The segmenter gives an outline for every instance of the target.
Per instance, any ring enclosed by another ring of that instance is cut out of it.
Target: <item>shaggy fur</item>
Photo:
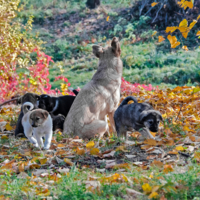
[[[138,103],[135,97],[129,96],[124,99],[116,111],[114,115],[115,124],[118,137],[121,136],[126,136],[126,132],[128,131],[132,131],[133,129],[140,132],[144,138],[155,138],[150,134],[149,130],[153,132],[157,132],[158,130],[160,120],[162,120],[162,116],[159,111],[154,110],[152,106],[146,103]],[[127,103],[130,101],[134,101],[134,103],[130,104]]]
[[[108,126],[106,116],[108,114],[111,125],[113,132],[115,131],[115,128],[113,116],[116,109],[118,105],[120,98],[120,89],[122,73],[123,66],[122,62],[120,58],[121,51],[120,46],[118,39],[114,37],[111,42],[111,46],[106,48],[96,45],[93,46],[93,52],[95,56],[99,58],[99,64],[98,68],[91,81],[89,82],[83,87],[74,101],[64,123],[64,129],[63,133],[70,135],[78,136],[81,138],[93,138],[97,133],[101,136],[108,130]]]
[[[24,104],[26,102],[30,102],[32,103],[34,107],[33,109],[38,108],[37,106],[37,102],[39,98],[39,95],[32,93],[26,93],[26,94],[19,98],[17,103],[22,104]],[[18,119],[15,131],[15,136],[20,136],[18,135],[23,134],[24,137],[24,129],[22,125],[21,121],[24,115],[22,107],[21,108],[21,109]]]

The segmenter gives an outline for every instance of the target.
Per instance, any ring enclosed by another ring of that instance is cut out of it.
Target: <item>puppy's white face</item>
[[[30,125],[34,128],[41,126],[46,120],[48,116],[48,112],[44,110],[40,109],[36,109],[38,110],[32,111],[32,113],[30,115],[29,121]]]

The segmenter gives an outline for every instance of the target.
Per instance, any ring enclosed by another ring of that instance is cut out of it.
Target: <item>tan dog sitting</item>
[[[95,56],[99,58],[99,65],[97,71],[92,78],[92,80],[85,85],[81,90],[75,99],[65,120],[64,125],[64,129],[63,133],[69,135],[78,136],[81,138],[90,138],[94,137],[98,133],[102,137],[104,133],[108,130],[108,126],[106,116],[108,114],[112,129],[113,132],[115,132],[115,126],[113,117],[116,109],[117,109],[120,98],[120,91],[122,72],[123,66],[122,62],[120,58],[121,51],[120,46],[118,39],[114,37],[111,42],[111,46],[106,48],[96,45],[93,46],[93,52]]]

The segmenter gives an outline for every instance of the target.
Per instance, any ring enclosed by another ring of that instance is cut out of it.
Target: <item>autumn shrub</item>
[[[0,0],[0,36],[1,34],[0,43],[0,77],[1,75],[0,84],[1,85],[0,92],[0,102],[13,96],[17,94],[22,94],[26,91],[40,93],[56,94],[56,90],[51,90],[51,85],[48,78],[49,72],[49,66],[50,62],[53,62],[50,56],[47,55],[39,49],[42,43],[41,41],[30,36],[29,32],[32,27],[32,22],[33,20],[31,16],[26,24],[22,25],[21,23],[16,20],[16,12],[21,10],[18,8],[19,0],[7,0],[9,1]],[[31,55],[36,52],[35,56]]]

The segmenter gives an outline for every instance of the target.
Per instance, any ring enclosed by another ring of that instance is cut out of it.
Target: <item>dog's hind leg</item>
[[[83,133],[82,136],[84,138],[95,138],[93,137],[97,134],[99,135],[99,139],[97,143],[96,147],[99,146],[99,142],[101,138],[102,138],[104,134],[107,130],[108,129],[108,125],[107,122],[106,122],[102,120],[94,120],[92,123],[84,125],[84,127],[83,127],[81,132]]]
[[[108,115],[110,122],[113,133],[117,132],[116,131],[115,126],[114,115],[114,111],[110,113],[108,113]]]

